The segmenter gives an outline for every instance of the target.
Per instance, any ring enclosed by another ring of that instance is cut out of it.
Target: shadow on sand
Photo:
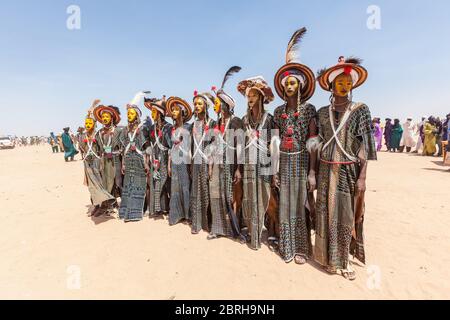
[[[450,168],[445,168],[441,169],[435,168],[422,168],[423,170],[432,171],[445,172],[449,172],[450,174]]]

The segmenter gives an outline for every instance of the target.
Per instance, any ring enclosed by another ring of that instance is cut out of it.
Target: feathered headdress
[[[144,106],[150,110],[155,109],[163,115],[161,116],[165,116],[166,114],[166,98],[164,95],[162,99],[152,98],[148,98],[144,97]]]
[[[134,108],[138,113],[140,118],[142,116],[142,112],[140,109],[138,104],[139,104],[146,95],[152,93],[149,91],[141,91],[137,93],[136,94],[129,104],[127,104],[127,109]]]
[[[88,110],[86,118],[87,120],[88,118],[94,120],[95,123],[96,119],[94,115],[94,109],[100,104],[101,100],[99,99],[95,99],[92,103],[90,108]]]
[[[277,72],[274,79],[276,93],[283,99],[286,99],[285,89],[286,83],[289,77],[295,77],[299,82],[299,101],[307,101],[313,94],[315,90],[315,81],[314,72],[308,67],[300,62],[299,49],[301,42],[307,31],[306,27],[302,27],[294,32],[289,41],[287,47],[285,59],[286,61],[285,65],[280,68]]]
[[[95,99],[92,104],[90,108],[88,110],[88,114],[90,113],[92,114],[95,108],[100,104],[101,100],[99,99]]]
[[[287,47],[286,56],[286,63],[298,62],[299,61],[295,61],[298,57],[298,49],[302,39],[308,30],[304,27],[301,28],[296,31],[295,31],[290,40]]]
[[[113,122],[114,126],[119,124],[121,119],[120,115],[121,113],[119,108],[115,106],[111,105],[108,106],[102,105],[97,104],[93,109],[93,114],[96,120],[100,122],[102,117],[103,113],[109,113],[112,117]]]
[[[138,105],[146,95],[152,93],[149,91],[141,91],[137,93],[136,93],[133,99],[132,99],[128,105],[133,106],[138,106]]]
[[[221,88],[220,88],[218,92],[223,91],[224,87],[226,83],[232,75],[236,74],[236,73],[240,72],[241,68],[242,67],[237,66],[233,66],[227,71],[222,82]]]
[[[224,91],[224,87],[229,78],[240,71],[242,67],[236,66],[232,66],[226,73],[222,82],[220,89],[216,92],[215,87],[212,88],[212,92],[213,90],[219,98],[220,98],[230,107],[231,111],[234,109],[235,105],[236,104],[234,99]]]
[[[207,110],[209,108],[212,108],[214,105],[214,98],[209,92],[199,93],[196,89],[194,92],[193,102],[197,97],[201,97],[206,103]]]
[[[340,63],[341,64],[352,64],[360,66],[362,64],[363,60],[357,57],[352,56],[348,58],[342,63]],[[325,67],[321,69],[317,72],[317,78],[320,78],[328,69],[329,68]],[[339,62],[338,64],[339,65]]]
[[[361,66],[363,60],[357,57],[352,56],[339,63],[334,66],[329,68],[324,68],[320,69],[317,73],[317,79],[320,85],[324,90],[331,91],[331,85],[337,76],[344,73],[352,77],[353,84],[353,88],[357,88],[361,85],[367,80],[368,74],[367,70]]]

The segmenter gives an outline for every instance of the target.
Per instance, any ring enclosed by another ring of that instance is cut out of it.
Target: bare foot
[[[207,240],[211,240],[216,239],[219,237],[215,234],[210,234],[207,236]]]
[[[300,255],[296,255],[294,258],[295,263],[301,265],[305,264],[307,262],[306,258]]]
[[[339,273],[346,279],[352,281],[354,281],[356,278],[356,272],[354,270],[350,269],[339,269]]]

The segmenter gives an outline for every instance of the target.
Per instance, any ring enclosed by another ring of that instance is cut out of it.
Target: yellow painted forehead
[[[335,78],[334,82],[341,81],[349,81],[353,82],[352,76],[349,74],[348,74],[343,73],[339,75]]]
[[[290,76],[287,78],[287,82],[289,82],[294,81],[298,83],[299,81],[296,77],[292,76]]]
[[[198,103],[202,102],[200,103],[205,104],[205,102],[204,98],[203,98],[199,96],[194,99],[194,103]]]

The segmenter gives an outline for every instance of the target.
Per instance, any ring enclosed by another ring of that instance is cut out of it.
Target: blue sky
[[[323,67],[335,64],[339,55],[356,55],[364,59],[364,65],[369,71],[369,78],[365,85],[354,92],[354,100],[366,102],[372,110],[373,116],[402,118],[433,114],[444,115],[450,112],[450,83],[447,76],[450,72],[450,18],[450,2],[445,0],[423,1],[364,1],[274,1],[270,0],[210,1],[74,0],[6,1],[0,2],[0,115],[0,134],[35,135],[47,134],[69,125],[74,129],[82,124],[87,109],[95,98],[120,107],[123,114],[125,104],[140,90],[151,90],[155,96],[176,95],[191,101],[193,90],[205,91],[213,85],[219,86],[225,71],[232,65],[241,65],[242,71],[227,84],[227,89],[238,101],[237,114],[242,115],[247,104],[235,89],[238,80],[262,74],[272,86],[274,73],[283,64],[286,45],[294,30],[304,25],[309,29],[301,49],[301,60],[315,71]],[[81,30],[70,31],[66,28],[67,6],[75,4],[81,8]],[[381,30],[369,30],[365,24],[369,16],[366,11],[369,5],[378,5],[381,10]],[[329,95],[318,87],[311,101],[317,108],[327,104]],[[267,108],[272,110],[282,102],[277,100]]]

